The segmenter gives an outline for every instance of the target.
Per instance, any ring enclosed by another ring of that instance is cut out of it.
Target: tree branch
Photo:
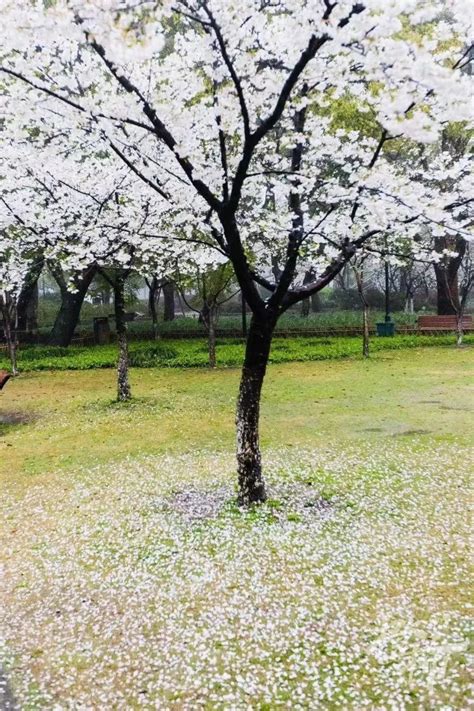
[[[139,121],[132,119],[115,117],[101,112],[93,113],[78,103],[46,87],[36,83],[26,77],[20,73],[6,67],[0,65],[0,71],[22,81],[36,90],[46,94],[56,99],[85,114],[89,114],[93,117],[98,118],[103,118],[115,122],[124,123],[147,130],[149,132],[153,132],[153,128]]]
[[[228,53],[225,41],[220,28],[208,6],[206,0],[202,0],[202,5],[209,19],[209,23],[213,30],[219,46],[223,60],[228,70],[233,82],[238,98],[244,126],[244,133],[246,140],[250,137],[250,123],[248,110],[243,90],[241,81],[236,71]]]
[[[353,242],[349,242],[342,248],[341,255],[331,263],[317,280],[304,285],[298,289],[288,291],[282,303],[281,312],[285,311],[292,306],[300,301],[313,295],[329,284],[342,269],[364,243],[373,236],[381,232],[381,230],[371,230],[366,233]]]
[[[162,197],[169,202],[171,197],[155,182],[150,179],[141,172],[113,142],[112,140],[107,137],[109,144],[112,149],[129,168],[134,174],[138,176],[141,180],[155,191]]]
[[[93,38],[89,32],[85,31],[85,36],[88,43],[102,60],[112,75],[127,93],[133,94],[139,99],[144,113],[152,125],[155,134],[170,150],[195,189],[214,210],[218,211],[222,204],[202,180],[193,177],[194,168],[189,159],[179,155],[176,140],[157,115],[155,110],[140,91],[128,78],[121,74],[116,66],[107,56],[104,47]]]

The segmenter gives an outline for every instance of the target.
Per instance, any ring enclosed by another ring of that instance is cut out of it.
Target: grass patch
[[[131,457],[192,451],[203,446],[219,452],[232,449],[234,444],[234,412],[240,369],[138,368],[131,371],[133,398],[128,404],[114,401],[116,391],[115,372],[110,369],[61,370],[25,373],[9,383],[1,395],[0,410],[4,425],[0,420],[0,473],[24,482],[23,473],[35,474]],[[262,440],[265,446],[295,447],[321,445],[337,431],[352,439],[374,442],[374,447],[394,446],[395,440],[432,437],[446,439],[454,437],[469,441],[470,429],[466,424],[471,406],[468,387],[472,373],[473,354],[471,348],[415,348],[380,352],[368,361],[343,359],[331,361],[272,364],[264,385],[262,408]],[[6,424],[20,411],[33,420],[28,424]]]
[[[18,364],[21,371],[64,370],[84,370],[115,367],[118,352],[114,343],[110,345],[88,347],[72,346],[68,348],[35,346],[22,348],[18,355]],[[130,363],[132,367],[143,368],[165,367],[176,368],[190,368],[207,367],[208,363],[207,343],[199,339],[194,340],[174,340],[159,342],[131,342],[130,347]],[[302,362],[361,357],[361,339],[356,337],[307,338],[277,338],[273,342],[270,357],[270,363],[282,363],[294,361]],[[382,351],[435,346],[451,346],[455,343],[452,335],[399,335],[392,338],[373,338],[371,342],[372,353],[377,353]],[[241,341],[233,339],[223,339],[218,341],[217,352],[217,364],[222,367],[232,367],[241,366],[245,347]],[[8,368],[9,364],[4,353],[0,357],[0,368]],[[474,344],[474,335],[465,336],[465,345]]]
[[[376,353],[370,361],[343,360],[273,364],[268,370],[262,409],[262,437],[270,497],[266,505],[244,513],[235,505],[234,408],[239,370],[137,368],[131,372],[135,399],[123,406],[112,402],[115,374],[105,369],[27,373],[9,384],[1,395],[1,414],[29,411],[32,421],[0,429],[0,562],[3,568],[0,595],[0,659],[21,708],[162,708],[166,709],[279,708],[465,708],[469,705],[468,638],[470,591],[469,528],[470,473],[468,469],[473,423],[470,385],[473,367],[472,348],[412,348]]]

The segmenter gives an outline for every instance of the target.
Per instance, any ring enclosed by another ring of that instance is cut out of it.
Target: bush
[[[20,371],[63,370],[81,370],[116,367],[117,349],[115,345],[84,347],[73,346],[68,348],[31,346],[19,349],[18,362]],[[169,367],[206,367],[208,363],[207,344],[201,339],[168,341],[164,343],[150,342],[137,342],[130,345],[130,365],[138,368]],[[274,339],[269,362],[276,363],[295,361],[329,360],[350,357],[359,357],[361,353],[361,337],[291,338],[282,339],[278,337]],[[456,339],[453,334],[432,336],[412,335],[399,335],[392,338],[379,338],[375,337],[371,339],[371,350],[375,352],[385,350],[431,346],[454,345]],[[242,363],[244,351],[243,341],[236,339],[220,339],[218,343],[217,353],[218,365],[226,367],[239,367]],[[9,368],[7,357],[3,352],[0,356],[0,368]],[[474,343],[474,335],[465,336],[465,343]]]

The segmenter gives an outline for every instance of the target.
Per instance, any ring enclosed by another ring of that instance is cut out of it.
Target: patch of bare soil
[[[304,517],[324,516],[330,513],[334,507],[334,503],[323,497],[311,484],[293,483],[282,483],[270,487],[268,504],[264,505],[269,508],[277,519],[287,520],[288,515],[298,514]],[[233,489],[228,486],[222,486],[209,490],[203,490],[192,488],[177,492],[167,499],[165,506],[178,513],[189,523],[215,518],[222,513],[226,505],[236,500]]]
[[[187,521],[192,522],[206,519],[215,518],[222,510],[226,502],[228,502],[232,496],[232,491],[228,486],[224,486],[211,490],[202,490],[191,488],[181,491],[175,493],[169,502],[170,508],[181,514]]]
[[[22,411],[10,411],[4,412],[0,411],[0,426],[5,425],[17,425],[28,424],[36,419],[35,415]]]

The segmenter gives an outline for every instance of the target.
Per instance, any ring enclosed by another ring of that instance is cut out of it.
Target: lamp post
[[[395,331],[395,325],[391,318],[390,311],[390,276],[389,263],[386,257],[386,254],[384,254],[385,293],[385,314],[384,321],[376,323],[377,335],[380,336],[393,336]]]
[[[389,270],[389,264],[387,260],[385,260],[384,268],[385,270],[385,322],[388,323],[391,321],[390,312],[390,293]]]

